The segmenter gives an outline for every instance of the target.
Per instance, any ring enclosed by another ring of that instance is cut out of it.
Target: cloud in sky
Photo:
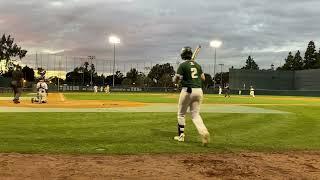
[[[267,68],[272,63],[278,65],[280,61],[284,59],[288,51],[305,50],[308,42],[313,40],[320,45],[320,25],[318,21],[320,14],[318,7],[320,7],[320,1],[314,0],[303,1],[299,0],[283,0],[275,1],[261,0],[257,1],[247,0],[234,0],[222,1],[200,0],[196,1],[186,0],[72,0],[30,0],[26,1],[16,0],[0,0],[0,32],[12,34],[21,45],[31,51],[44,51],[57,52],[65,49],[64,54],[77,56],[93,55],[112,58],[112,47],[108,42],[108,35],[117,34],[121,39],[122,44],[118,47],[119,61],[130,61],[134,62],[145,61],[162,61],[175,62],[181,48],[188,45],[194,47],[201,43],[204,48],[199,56],[199,61],[206,63],[212,63],[213,51],[209,46],[210,39],[219,39],[223,41],[223,45],[218,51],[218,61],[225,63],[227,67],[240,67],[250,53],[261,66]]]

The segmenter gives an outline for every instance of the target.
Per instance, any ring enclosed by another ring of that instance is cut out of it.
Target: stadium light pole
[[[221,79],[223,78],[222,71],[222,67],[225,65],[223,64],[219,64],[221,67],[221,75],[220,86],[223,87],[222,84],[223,80]]]
[[[92,67],[93,63],[92,65],[92,60],[95,60],[95,56],[88,56],[88,60],[89,59],[91,64],[90,65],[91,70],[89,71],[91,71],[90,80],[90,85],[93,86],[93,74]]]
[[[216,84],[215,80],[216,68],[216,49],[220,47],[222,44],[222,42],[218,40],[214,40],[210,42],[210,46],[214,48],[215,53],[214,58],[214,76],[213,74],[214,78],[214,87],[215,89],[215,84]]]
[[[115,68],[115,58],[116,60],[115,55],[115,48],[116,44],[119,44],[120,43],[120,39],[118,37],[114,36],[110,36],[109,39],[109,43],[113,44],[114,46],[114,56],[113,71],[113,86],[114,88],[115,80],[114,74]]]

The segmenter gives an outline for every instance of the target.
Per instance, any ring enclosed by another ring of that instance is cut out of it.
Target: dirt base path
[[[264,178],[269,179],[320,179],[320,152],[291,152],[287,153],[251,153],[229,154],[200,154],[178,155],[146,155],[102,156],[59,155],[34,155],[12,154],[0,154],[0,175],[1,179],[81,179],[222,179],[260,179]]]
[[[104,108],[125,107],[140,107],[145,105],[145,103],[133,102],[127,101],[95,100],[66,100],[62,93],[53,93],[48,95],[48,103],[41,104],[35,103],[31,103],[31,100],[28,101],[24,100],[19,104],[15,104],[11,101],[5,100],[0,100],[0,106],[7,107],[19,107],[40,108]]]

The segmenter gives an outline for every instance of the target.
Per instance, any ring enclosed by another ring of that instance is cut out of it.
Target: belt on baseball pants
[[[199,90],[203,88],[196,88],[186,87],[182,87],[182,90],[187,92],[191,94],[192,92],[192,90]]]

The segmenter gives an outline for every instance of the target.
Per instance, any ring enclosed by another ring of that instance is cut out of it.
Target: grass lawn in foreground
[[[271,108],[291,112],[290,114],[218,114],[208,113],[202,114],[204,121],[212,135],[212,143],[207,147],[202,147],[196,129],[188,116],[186,131],[186,142],[182,143],[177,142],[172,139],[176,132],[176,126],[177,122],[175,113],[0,113],[0,152],[43,153],[122,154],[157,153],[176,153],[180,152],[189,153],[194,153],[232,151],[275,151],[298,150],[320,150],[320,128],[319,107],[282,106]]]

